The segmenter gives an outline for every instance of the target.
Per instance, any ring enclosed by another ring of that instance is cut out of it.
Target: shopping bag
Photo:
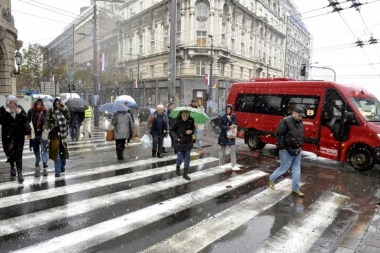
[[[30,138],[32,140],[36,138],[33,124],[32,122],[28,123],[30,124],[31,131]]]
[[[111,128],[107,130],[106,139],[106,141],[110,141],[114,140],[114,130]]]
[[[172,141],[169,135],[168,135],[164,138],[163,143],[163,147],[166,148],[170,148],[172,145]]]
[[[232,139],[236,138],[237,132],[237,128],[235,128],[227,130],[227,137],[228,139]]]
[[[46,141],[50,138],[49,137],[50,130],[45,129],[42,134],[41,138],[42,140]]]
[[[143,149],[148,149],[152,147],[152,140],[150,135],[144,134],[144,135],[141,139],[141,141],[143,145]]]

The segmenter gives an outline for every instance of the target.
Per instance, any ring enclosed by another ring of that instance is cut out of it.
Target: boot
[[[184,172],[183,178],[187,180],[191,180],[191,179],[188,175],[188,169],[185,169]]]
[[[17,160],[19,161],[16,161],[17,172],[18,176],[18,181],[19,183],[23,183],[24,179],[23,180],[22,169],[22,160]]]
[[[14,166],[12,167],[11,168],[11,177],[15,177],[16,175],[16,170]]]
[[[38,167],[35,168],[35,172],[34,176],[36,177],[40,177],[40,168]]]
[[[43,176],[48,176],[48,173],[46,169],[43,169]]]
[[[176,165],[176,175],[179,176],[180,176],[180,165]]]

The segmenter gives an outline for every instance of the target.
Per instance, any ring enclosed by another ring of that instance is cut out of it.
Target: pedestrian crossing
[[[128,161],[106,166],[97,165],[92,168],[67,172],[64,178],[56,178],[51,176],[34,179],[32,175],[26,176],[23,185],[16,182],[0,182],[0,252],[142,252],[146,253],[195,252],[213,252],[214,246],[221,241],[228,243],[229,235],[249,224],[255,226],[255,219],[264,215],[273,215],[273,207],[290,204],[296,196],[291,195],[291,178],[286,178],[276,184],[276,191],[267,188],[268,174],[253,164],[248,168],[243,166],[241,171],[232,172],[231,168],[221,169],[218,165],[218,158],[211,156],[199,157],[197,152],[191,152],[190,182],[176,175],[175,155],[168,155],[161,158],[150,158]],[[230,252],[307,252],[334,222],[348,198],[333,191],[315,194],[303,213],[293,217],[263,239],[259,240],[240,251],[236,250]],[[255,230],[272,230],[275,225],[268,222],[263,228],[262,223]],[[73,143],[72,146],[89,145],[102,142],[94,137],[94,142]],[[40,186],[35,188],[29,187],[34,185]]]

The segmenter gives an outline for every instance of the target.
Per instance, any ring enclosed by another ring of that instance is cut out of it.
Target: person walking
[[[220,144],[219,155],[219,164],[222,169],[225,169],[225,157],[226,149],[229,149],[229,154],[231,158],[231,165],[233,171],[238,171],[241,169],[237,165],[236,159],[235,142],[235,138],[227,138],[227,130],[234,129],[238,126],[236,124],[237,120],[236,115],[232,112],[234,107],[230,104],[226,105],[225,113],[220,116],[219,121],[219,125],[220,131],[218,141],[219,146]]]
[[[180,167],[184,159],[184,171],[183,178],[187,180],[191,180],[192,179],[188,176],[188,172],[190,163],[190,152],[193,146],[192,135],[194,133],[195,127],[194,123],[194,119],[190,117],[190,111],[181,111],[179,116],[175,120],[173,124],[170,129],[170,133],[174,142],[174,147],[177,152],[176,171],[177,176],[180,176]]]
[[[199,133],[198,125],[196,123],[195,128],[195,132],[194,132],[196,143],[196,147],[198,150],[199,155],[203,155],[204,153],[204,151],[202,149]],[[197,100],[193,99],[192,101],[191,99],[191,103],[187,106],[189,106],[193,108],[197,108],[197,109],[199,108],[197,102]]]
[[[130,109],[129,107],[128,111],[127,111],[130,116],[131,120],[133,124],[133,128],[130,128],[130,132],[127,140],[127,145],[126,143],[127,148],[130,148],[130,145],[129,144],[131,139],[132,139],[134,131],[134,127],[135,121],[133,115],[131,107]]]
[[[134,124],[131,115],[126,111],[120,111],[115,113],[110,125],[114,126],[114,136],[116,144],[116,152],[118,160],[123,160],[124,158],[124,154],[123,156],[126,141],[127,137],[128,139],[132,130],[133,132]]]
[[[175,119],[169,116],[172,111],[176,108],[176,106],[174,102],[170,102],[167,107],[165,112],[168,116],[169,124],[169,130],[174,123],[175,121]],[[174,144],[174,141],[171,135],[170,136],[170,137],[172,141],[172,147],[174,147],[173,142]],[[165,151],[165,147],[163,147],[163,152],[166,153],[168,153]],[[174,153],[177,154],[177,152],[174,148]]]
[[[70,122],[70,111],[64,105],[60,98],[56,98],[53,103],[53,108],[49,109],[46,117],[44,127],[44,131],[49,131],[49,146],[48,144],[49,152],[49,158],[54,161],[55,171],[55,177],[60,177],[61,173],[65,173],[66,160],[69,159],[69,154],[67,142],[68,130],[68,122]]]
[[[70,127],[71,138],[74,142],[74,140],[78,141],[79,140],[80,132],[80,128],[85,118],[85,114],[84,112],[72,111],[70,113],[71,116]]]
[[[22,173],[22,158],[25,140],[26,126],[28,123],[28,118],[26,113],[24,109],[19,105],[16,97],[10,94],[6,99],[5,106],[0,106],[0,123],[2,126],[2,139],[3,149],[7,157],[7,162],[9,162],[11,167],[11,177],[16,176],[16,170],[17,169],[18,182],[21,183],[24,181]],[[17,165],[15,170],[15,163]]]
[[[148,123],[148,129],[145,134],[151,134],[152,138],[153,138],[152,157],[156,157],[162,158],[161,153],[162,155],[163,141],[164,137],[168,134],[169,128],[169,122],[167,114],[164,111],[164,106],[162,105],[158,105],[156,111],[149,116]]]
[[[300,191],[300,187],[299,185],[301,173],[300,167],[301,153],[301,148],[303,143],[304,129],[302,121],[302,117],[305,117],[304,109],[300,107],[296,107],[293,111],[292,115],[286,117],[281,120],[277,128],[276,134],[277,144],[279,150],[280,162],[280,166],[270,175],[269,180],[269,185],[271,189],[275,189],[275,181],[282,175],[287,172],[290,167],[292,168],[292,193],[302,198],[305,194]]]
[[[46,168],[48,168],[47,161],[48,163],[48,152],[47,148],[48,142],[47,140],[42,140],[42,134],[47,112],[47,110],[42,99],[37,99],[34,104],[32,108],[28,112],[28,122],[32,122],[35,138],[36,139],[31,140],[32,145],[34,154],[36,159],[35,164],[36,168],[36,172],[35,176],[40,176],[40,171],[39,164],[42,158],[43,168],[43,175],[47,177],[47,172]]]
[[[91,138],[91,119],[93,115],[93,111],[91,106],[88,106],[88,109],[84,111],[83,131],[83,135],[85,138],[87,133],[88,135],[88,137]]]

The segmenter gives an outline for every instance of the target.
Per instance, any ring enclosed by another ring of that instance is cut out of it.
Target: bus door
[[[334,160],[339,160],[340,152],[341,142],[346,140],[347,135],[343,133],[344,131],[344,111],[348,109],[349,111],[346,101],[341,97],[337,91],[329,89],[326,93],[325,98],[323,105],[323,111],[321,123],[319,149],[317,154],[318,156]]]

